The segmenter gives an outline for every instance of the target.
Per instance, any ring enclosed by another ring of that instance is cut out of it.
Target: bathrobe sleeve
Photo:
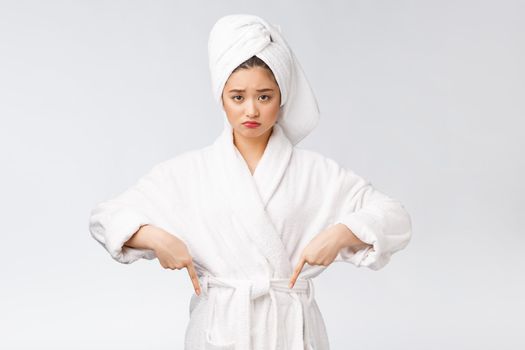
[[[142,225],[149,224],[166,229],[168,225],[166,216],[170,215],[169,192],[170,185],[165,164],[159,163],[153,167],[150,171],[129,188],[115,197],[100,203],[92,210],[89,222],[89,229],[92,237],[102,245],[117,262],[128,264],[142,258],[151,260],[156,257],[153,250],[128,247],[123,245]]]
[[[404,207],[399,201],[386,195],[372,186],[371,182],[359,176],[352,171],[337,165],[337,181],[341,196],[339,202],[341,209],[335,223],[341,223],[346,225],[361,241],[373,245],[354,252],[349,247],[341,249],[336,260],[352,263],[358,267],[368,267],[374,270],[379,270],[387,264],[394,253],[406,247],[411,237],[411,219]]]

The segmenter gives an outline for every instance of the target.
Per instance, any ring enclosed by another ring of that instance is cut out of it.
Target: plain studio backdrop
[[[521,1],[274,1],[253,3],[242,1],[0,1],[0,153],[1,167],[0,349],[182,349],[192,287],[186,270],[164,270],[156,259],[127,265],[117,263],[88,233],[89,211],[99,202],[126,190],[155,164],[187,150],[209,146],[222,130],[223,120],[211,92],[207,58],[207,38],[216,19],[230,13],[253,13],[279,25],[311,81],[323,115],[318,128],[297,146],[323,153],[371,181],[376,188],[402,201],[413,219],[413,238],[406,249],[395,254],[384,269],[375,271],[345,263],[334,263],[315,280],[315,294],[327,326],[332,349],[517,349],[525,347],[524,210],[525,6]]]

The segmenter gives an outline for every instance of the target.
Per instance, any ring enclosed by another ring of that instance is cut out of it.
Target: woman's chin
[[[256,139],[262,136],[266,133],[267,129],[266,131],[261,124],[258,128],[249,128],[242,125],[241,124],[240,131],[238,128],[237,130],[239,134],[243,137]]]

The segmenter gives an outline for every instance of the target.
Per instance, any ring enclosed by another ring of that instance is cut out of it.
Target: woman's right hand
[[[190,254],[186,245],[182,240],[162,229],[151,225],[144,225],[138,230],[137,234],[144,232],[143,237],[145,234],[148,238],[149,244],[151,248],[155,253],[161,265],[167,269],[178,269],[187,268],[188,273],[192,282],[196,294],[199,295],[201,291],[197,274]]]

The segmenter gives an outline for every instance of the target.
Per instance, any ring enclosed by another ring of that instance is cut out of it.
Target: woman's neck
[[[263,154],[268,143],[270,137],[273,131],[273,126],[269,131],[257,138],[247,138],[240,135],[233,131],[233,136],[234,144],[241,154],[246,162],[251,172],[252,176],[258,163]]]

